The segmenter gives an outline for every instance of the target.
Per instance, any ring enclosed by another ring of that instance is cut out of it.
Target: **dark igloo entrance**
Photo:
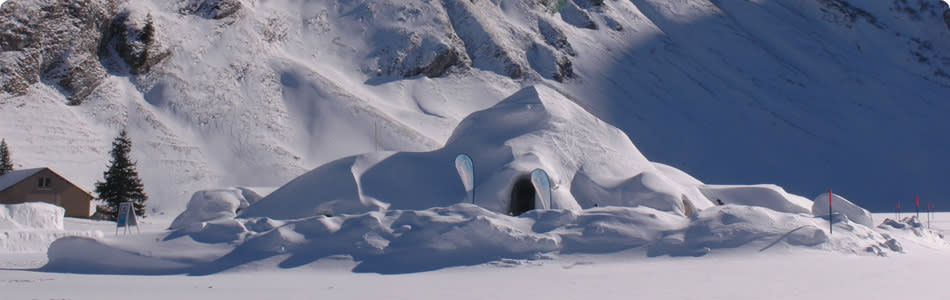
[[[535,209],[535,202],[536,192],[531,180],[530,175],[525,175],[517,178],[512,187],[509,209],[509,214],[515,216],[521,215],[525,212]]]

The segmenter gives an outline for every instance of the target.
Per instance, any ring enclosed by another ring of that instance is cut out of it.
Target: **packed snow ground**
[[[274,269],[270,260],[208,276],[137,276],[85,275],[0,269],[0,286],[6,299],[126,299],[133,294],[138,299],[200,298],[205,299],[312,298],[385,299],[628,299],[632,297],[646,299],[920,299],[946,299],[943,275],[950,266],[948,249],[907,242],[904,253],[884,257],[855,255],[798,249],[791,251],[775,248],[764,251],[749,249],[712,254],[702,257],[665,257],[646,258],[642,250],[600,255],[563,255],[552,259],[532,260],[510,260],[474,266],[449,268],[430,272],[394,275],[351,272],[354,264],[348,257],[330,257],[309,265],[292,269]],[[943,232],[950,232],[950,213],[937,213],[933,227]],[[875,214],[873,219],[895,218],[893,214]],[[101,230],[112,230],[111,224],[99,223]],[[67,218],[66,227],[73,223]]]

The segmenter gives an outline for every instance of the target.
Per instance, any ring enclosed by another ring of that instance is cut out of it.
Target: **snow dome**
[[[374,153],[340,159],[310,171],[243,211],[241,217],[299,218],[322,214],[358,213],[386,209],[402,209],[415,210],[447,206],[467,201],[465,189],[453,162],[458,153],[468,154],[473,160],[475,185],[475,204],[495,212],[519,215],[523,210],[514,207],[533,207],[577,210],[597,206],[644,206],[664,211],[684,212],[683,194],[697,207],[709,207],[711,203],[693,187],[681,184],[667,176],[671,171],[662,171],[644,157],[630,139],[620,130],[598,119],[570,100],[550,87],[538,85],[525,88],[486,110],[474,113],[461,122],[443,148],[429,152]],[[535,203],[534,191],[527,188],[531,171],[543,169],[549,176],[552,195],[551,203]]]

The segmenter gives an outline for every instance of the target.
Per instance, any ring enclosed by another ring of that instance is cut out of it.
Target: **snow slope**
[[[1,66],[10,70],[0,77],[0,136],[8,139],[17,167],[49,166],[89,190],[105,168],[109,143],[121,127],[129,129],[154,214],[178,215],[194,191],[222,186],[278,186],[315,167],[340,158],[376,150],[429,151],[445,146],[459,122],[473,112],[488,108],[526,86],[542,82],[631,137],[648,157],[677,167],[708,182],[727,184],[775,183],[793,193],[811,195],[831,187],[871,210],[885,209],[914,193],[933,200],[942,194],[937,188],[950,168],[942,155],[950,147],[940,133],[947,131],[948,31],[944,3],[936,0],[838,0],[722,2],[705,0],[547,1],[520,3],[453,1],[258,1],[236,0],[164,1],[137,0],[116,4],[103,0],[85,0],[76,15],[43,14],[41,8],[52,0],[14,0],[3,4]],[[145,46],[140,34],[149,14],[155,26],[154,42]],[[99,30],[81,20],[106,20]]]
[[[352,271],[399,274],[511,260],[537,260],[578,253],[612,253],[632,249],[645,250],[647,256],[701,256],[729,249],[769,249],[808,248],[837,252],[886,256],[903,253],[903,243],[930,243],[943,250],[949,246],[938,233],[922,227],[916,219],[886,222],[890,227],[874,228],[869,219],[859,219],[861,208],[840,198],[831,220],[818,210],[810,211],[811,201],[773,186],[709,186],[671,167],[650,163],[620,130],[600,121],[549,87],[532,85],[492,107],[472,114],[463,121],[444,148],[428,152],[373,153],[343,158],[317,168],[245,208],[243,192],[237,189],[198,191],[167,233],[143,237],[135,244],[109,239],[65,238],[52,243],[44,271],[122,274],[214,274],[267,260],[281,268],[296,268],[336,255],[345,255],[357,262]],[[471,149],[475,174],[476,204],[470,204],[453,164],[459,149]],[[527,174],[538,167],[546,170],[557,187],[551,204],[541,201]],[[704,197],[715,197],[726,205],[714,205]],[[215,249],[211,254],[191,249]],[[900,233],[900,241],[892,236],[891,231]]]

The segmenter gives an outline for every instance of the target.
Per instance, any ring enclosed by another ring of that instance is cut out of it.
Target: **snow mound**
[[[877,228],[885,231],[894,236],[909,239],[915,239],[922,242],[922,244],[935,248],[946,247],[950,244],[944,238],[943,233],[932,229],[927,224],[921,223],[917,216],[906,217],[900,220],[894,220],[887,217]]]
[[[334,255],[348,255],[358,262],[355,272],[396,273],[419,272],[453,266],[481,264],[503,258],[518,259],[537,259],[549,253],[604,253],[649,245],[664,233],[684,229],[689,220],[677,214],[644,207],[614,207],[577,211],[562,209],[527,212],[518,218],[496,213],[474,205],[463,203],[445,207],[422,210],[395,210],[329,217],[319,216],[283,221],[262,218],[223,220],[212,222],[198,231],[182,234],[175,232],[159,243],[172,243],[188,238],[201,243],[232,243],[234,248],[228,254],[212,259],[192,259],[187,269],[178,271],[199,274],[214,273],[267,258],[279,256],[279,266],[285,268],[297,267]],[[163,257],[173,256],[161,251],[176,251],[174,247],[142,245],[137,249],[84,239],[65,239],[51,245],[47,270],[66,270],[70,272],[118,272],[161,273],[179,267],[182,259],[172,260]],[[97,253],[115,253],[123,258],[117,262],[110,262],[100,271],[96,265],[99,257]],[[124,262],[132,263],[147,257],[156,259],[137,266],[123,266]],[[85,248],[81,251],[67,251],[71,247]],[[225,238],[206,242],[206,237]]]
[[[733,204],[764,207],[780,212],[795,213],[809,213],[812,202],[807,199],[800,196],[790,194],[780,187],[775,185],[727,186],[729,185],[707,185],[699,187],[700,191],[709,199],[714,201],[719,200],[726,204]]]
[[[759,251],[765,251],[780,243],[784,245],[810,247],[841,252],[868,253],[885,256],[888,251],[900,252],[900,244],[888,235],[876,232],[871,228],[842,219],[835,220],[833,235],[828,232],[828,221],[803,214],[784,213],[758,206],[726,205],[701,211],[684,231],[671,234],[665,237],[650,250],[650,255],[702,255],[714,249],[733,248],[750,245],[760,247]]]
[[[165,274],[180,273],[187,268],[188,264],[145,256],[121,250],[103,243],[96,239],[85,237],[68,237],[57,240],[51,244],[47,253],[50,262],[39,270],[51,272],[84,273],[111,274]]]
[[[41,229],[50,230],[64,230],[63,220],[65,213],[65,209],[52,204],[36,202],[28,203],[4,205],[0,205],[0,231],[33,230]]]
[[[227,189],[204,190],[196,192],[188,203],[186,210],[177,217],[168,228],[173,230],[206,222],[219,219],[227,219],[234,218],[240,210],[261,199],[261,196],[249,189],[245,188],[225,188]]]
[[[834,194],[832,200],[833,206],[832,210],[844,215],[850,220],[856,223],[864,225],[864,226],[873,227],[873,219],[871,213],[867,210],[838,195]],[[816,197],[811,208],[812,214],[819,217],[829,215],[828,198],[828,193],[824,193]]]
[[[689,219],[678,213],[646,207],[601,207],[582,210],[559,209],[530,211],[517,217],[491,211],[476,205],[461,203],[455,205],[418,210],[390,210],[331,216],[321,215],[289,220],[276,220],[264,217],[252,218],[219,219],[193,231],[179,230],[153,242],[135,244],[71,238],[58,241],[50,247],[48,270],[86,273],[159,274],[169,273],[212,274],[264,260],[281,268],[292,268],[310,264],[322,259],[343,256],[351,257],[357,264],[352,271],[388,274],[419,272],[455,266],[475,265],[505,259],[540,259],[561,254],[582,253],[607,253],[637,248],[645,249],[649,256],[700,256],[723,249],[750,247],[761,252],[776,248],[804,247],[839,252],[882,256],[903,251],[901,244],[889,235],[843,218],[834,219],[834,234],[828,233],[828,220],[803,214],[785,213],[762,207],[739,205],[716,206],[700,211]],[[208,245],[229,249],[218,254],[190,257],[183,245],[198,248]],[[119,259],[104,262],[101,253],[113,254]]]
[[[516,185],[535,169],[544,169],[550,177],[553,197],[552,203],[533,202],[533,207],[577,210],[596,206],[645,206],[665,211],[683,212],[682,195],[689,194],[704,207],[712,206],[704,198],[668,177],[645,158],[623,132],[601,121],[555,90],[542,84],[525,88],[490,108],[474,113],[462,121],[444,147],[430,152],[377,153],[345,158],[319,167],[292,181],[242,212],[241,217],[264,217],[287,219],[310,217],[316,214],[349,214],[388,209],[408,209],[415,210],[446,206],[465,201],[465,191],[453,163],[455,156],[461,153],[469,153],[474,163],[476,204],[494,212],[508,213],[514,198],[512,192]]]

